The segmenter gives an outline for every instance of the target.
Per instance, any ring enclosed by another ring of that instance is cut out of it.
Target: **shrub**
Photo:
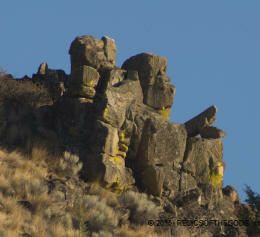
[[[130,228],[127,226],[122,226],[119,230],[120,237],[145,237],[143,236],[152,237],[160,237],[167,236],[169,235],[160,234],[156,233],[154,229],[154,227],[144,225],[142,226],[134,226],[131,228]]]
[[[86,195],[82,197],[75,199],[76,203],[75,204],[75,211],[77,212],[78,218],[79,223],[82,223],[82,217],[85,224],[86,222],[86,226],[87,230],[98,232],[103,230],[106,231],[110,230],[118,226],[118,217],[114,210],[109,206],[107,205],[105,201],[100,199],[98,196],[94,195]]]
[[[82,162],[79,161],[79,157],[76,155],[72,154],[69,152],[65,151],[63,157],[60,158],[56,163],[55,167],[55,171],[59,174],[63,176],[76,176],[82,168]]]
[[[248,186],[247,185],[245,191],[247,195],[247,199],[245,201],[252,207],[255,212],[259,213],[260,216],[260,194],[259,194],[255,192]]]
[[[157,206],[153,202],[148,199],[147,195],[143,193],[139,193],[131,191],[128,191],[124,193],[119,197],[119,202],[125,207],[129,209],[130,209],[130,221],[131,221],[136,224],[140,224],[145,225],[149,219],[155,219],[158,217],[159,213],[161,210],[161,208]]]
[[[112,233],[110,233],[106,231],[101,231],[97,233],[95,232],[91,234],[91,237],[113,237]]]
[[[258,225],[260,220],[260,194],[259,194],[255,192],[248,186],[247,185],[245,191],[247,195],[247,199],[245,200],[248,204],[250,207],[250,209],[246,210],[247,209],[244,210],[240,213],[242,218],[249,220],[249,224],[247,227],[247,231],[249,236],[259,236],[260,234],[260,226]]]

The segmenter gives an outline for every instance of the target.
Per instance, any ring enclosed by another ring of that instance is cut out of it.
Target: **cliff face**
[[[46,63],[40,65],[37,73],[30,78],[26,77],[11,83],[18,84],[18,88],[27,83],[32,88],[37,88],[32,94],[38,94],[37,89],[41,90],[41,95],[30,101],[25,101],[15,98],[10,98],[6,95],[2,96],[0,116],[0,137],[2,145],[7,147],[18,146],[30,152],[34,144],[44,143],[50,152],[57,154],[68,151],[79,156],[84,165],[80,176],[87,182],[98,181],[100,185],[119,194],[123,193],[128,190],[133,190],[147,193],[155,203],[163,207],[164,213],[159,219],[165,221],[157,228],[173,236],[247,236],[245,226],[221,225],[203,225],[198,228],[181,224],[168,226],[164,223],[169,219],[190,220],[235,220],[239,219],[239,212],[243,207],[235,190],[231,187],[222,190],[224,170],[223,153],[223,142],[224,132],[213,126],[216,119],[217,108],[212,106],[183,124],[169,122],[170,111],[173,104],[176,88],[172,85],[167,73],[167,58],[148,53],[141,53],[126,60],[120,68],[116,66],[116,48],[115,41],[107,37],[97,39],[91,36],[82,36],[76,38],[71,44],[69,52],[71,60],[71,74],[67,75],[61,70],[55,70],[49,69]]]

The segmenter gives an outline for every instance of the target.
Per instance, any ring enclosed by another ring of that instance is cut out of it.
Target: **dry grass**
[[[27,220],[30,219],[30,213],[25,210],[19,205],[18,206],[17,201],[15,198],[9,197],[5,197],[2,195],[0,195],[0,203],[1,207],[0,212],[0,230],[5,231],[5,232],[2,236],[7,236],[11,234],[12,233],[18,233],[21,228],[23,223]],[[0,236],[1,236],[1,232],[0,231]],[[14,235],[12,236],[16,236],[18,235]]]
[[[167,237],[167,235],[163,234],[159,234],[155,232],[154,228],[149,226],[139,226],[135,228],[129,228],[129,226],[125,225],[119,229],[119,231],[120,237],[155,237]]]
[[[93,183],[88,191],[84,189],[85,183],[79,179],[79,173],[82,168],[82,164],[77,155],[67,152],[56,151],[59,155],[50,154],[47,143],[42,142],[34,138],[35,130],[31,128],[34,121],[34,113],[39,106],[53,103],[49,92],[44,86],[34,84],[31,80],[22,81],[14,80],[4,72],[0,71],[0,137],[6,144],[19,146],[26,154],[17,150],[9,151],[0,148],[0,237],[18,237],[22,236],[43,237],[99,237],[128,236],[132,237],[147,236],[156,237],[152,228],[148,228],[140,218],[147,217],[152,218],[156,208],[152,202],[148,201],[146,196],[130,193],[121,196],[101,187],[99,183]],[[121,220],[127,222],[128,216],[121,211],[122,207],[130,210],[132,222],[130,226],[121,226]],[[50,143],[58,141],[54,135]],[[8,128],[5,126],[7,122],[11,124]],[[132,224],[139,223],[138,227]]]
[[[117,207],[119,204],[118,200],[118,196],[117,194],[113,192],[108,189],[103,188],[98,182],[93,182],[89,190],[89,194],[94,195],[96,195],[100,197],[100,199],[107,203],[107,205],[111,206],[112,207]]]
[[[34,237],[86,237],[95,236],[99,237],[128,236],[133,237],[146,236],[157,237],[153,229],[146,227],[146,218],[152,219],[157,214],[158,208],[143,194],[139,194],[132,192],[128,192],[120,196],[102,187],[97,183],[93,183],[90,187],[87,193],[82,192],[83,182],[78,179],[78,173],[81,167],[78,157],[67,152],[62,157],[54,157],[49,154],[46,149],[40,146],[36,146],[32,148],[31,156],[24,156],[19,151],[8,152],[4,149],[0,149],[0,237],[16,237],[26,233]],[[119,210],[121,207],[129,209],[131,214],[130,222],[139,224],[138,228],[136,225],[127,226],[120,226],[121,214]],[[51,173],[54,178],[54,183],[53,190],[49,192],[48,181]],[[64,197],[63,188],[66,192],[66,198]]]
[[[122,206],[127,208],[130,209],[130,220],[134,223],[136,224],[147,225],[147,221],[150,219],[158,219],[159,212],[161,212],[162,211],[160,207],[156,206],[152,201],[150,201],[145,193],[139,193],[131,191],[129,191],[122,194],[119,200]]]
[[[56,236],[59,232],[58,236],[71,237],[77,236],[77,230],[72,227],[71,217],[67,218],[70,221],[66,221],[60,216],[67,216],[63,206],[60,211],[57,204],[48,193],[48,189],[45,181],[48,174],[47,164],[46,163],[47,153],[39,148],[35,148],[32,153],[32,157],[29,159],[16,151],[8,153],[6,150],[0,150],[0,217],[0,237],[12,236],[13,237],[17,236],[22,233],[26,233],[37,237]],[[26,200],[34,210],[28,209],[19,204],[19,200]],[[46,213],[48,211],[51,213],[49,219]]]

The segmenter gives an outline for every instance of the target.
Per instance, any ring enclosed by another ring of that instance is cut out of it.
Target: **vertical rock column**
[[[161,196],[165,191],[169,191],[173,197],[178,192],[179,186],[179,169],[184,155],[186,140],[186,130],[184,126],[179,124],[172,124],[168,122],[169,117],[175,94],[175,87],[171,84],[166,72],[167,70],[167,59],[163,57],[148,53],[141,53],[126,60],[123,64],[122,68],[129,70],[133,70],[138,72],[139,78],[143,93],[143,105],[135,117],[135,130],[130,149],[131,153],[130,162],[138,181],[138,185],[145,191],[154,195]]]
[[[87,136],[85,141],[86,145],[85,159],[87,168],[86,173],[90,174],[91,179],[98,179],[108,187],[122,190],[132,185],[134,182],[130,169],[125,167],[125,158],[127,150],[127,139],[125,130],[129,129],[129,119],[134,112],[135,104],[139,102],[142,103],[143,98],[140,83],[135,73],[130,73],[124,70],[115,67],[116,47],[114,40],[104,36],[101,40],[88,36],[82,36],[75,39],[72,43],[70,48],[71,64],[71,81],[69,89],[69,95],[75,97],[83,97],[92,103],[94,114],[88,114],[87,117],[93,117]],[[130,124],[130,130],[132,129]]]
[[[71,61],[71,81],[70,85],[69,90],[70,95],[76,97],[85,97],[91,99],[95,98],[96,91],[96,87],[100,78],[98,70],[99,71],[106,69],[111,69],[115,67],[116,47],[114,40],[104,36],[101,40],[93,38],[92,36],[82,36],[76,38],[72,43],[69,50]]]
[[[223,151],[223,141],[222,139],[225,135],[224,131],[212,126],[216,120],[216,116],[217,110],[216,106],[211,106],[198,115],[189,120],[185,124],[188,136],[187,141],[187,145],[182,170],[180,186],[180,191],[184,192],[193,188],[199,187],[204,195],[203,195],[205,203],[213,203],[222,198],[222,189],[224,172]]]

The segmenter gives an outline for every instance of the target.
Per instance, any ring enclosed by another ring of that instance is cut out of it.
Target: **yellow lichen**
[[[127,153],[122,151],[118,151],[117,155],[120,157],[122,157],[124,159],[126,157]]]
[[[122,157],[114,156],[116,157],[112,157],[110,158],[113,163],[117,165],[124,165],[124,159]]]
[[[216,167],[215,170],[216,173],[222,176],[224,176],[224,166],[222,162],[218,162]]]
[[[222,162],[217,162],[217,163],[214,169],[212,170],[210,175],[209,178],[210,183],[214,186],[212,187],[221,187],[222,185],[224,173],[224,167]]]
[[[87,82],[87,86],[92,87],[96,86],[94,84],[94,80],[88,80]]]
[[[164,119],[168,121],[170,116],[170,108],[167,108],[163,107],[158,111]]]
[[[119,186],[118,184],[114,190],[115,193],[119,195],[125,190],[124,188]]]
[[[120,144],[120,150],[126,153],[128,150],[128,146],[124,144]]]
[[[216,187],[221,187],[223,179],[223,176],[219,174],[213,174],[211,175],[210,175],[209,179],[211,184],[213,185],[211,186],[218,188]]]
[[[109,121],[109,117],[108,108],[106,107],[103,112],[103,119],[107,121]]]
[[[126,141],[125,140],[125,131],[121,131],[119,134],[119,140],[122,142]]]

